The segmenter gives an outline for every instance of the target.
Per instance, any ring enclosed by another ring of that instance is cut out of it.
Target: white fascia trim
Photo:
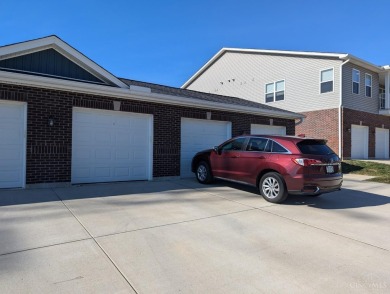
[[[219,51],[205,64],[193,75],[180,87],[183,89],[185,89],[199,76],[213,63],[221,56],[225,53],[225,48],[223,48]]]
[[[129,89],[118,88],[101,85],[82,83],[67,80],[63,80],[17,73],[0,71],[0,82],[8,83],[12,84],[59,90],[104,96],[115,97],[126,99],[136,99],[140,101],[192,107],[206,109],[220,110],[259,115],[265,115],[275,117],[291,119],[297,119],[305,117],[301,114],[293,113],[289,114],[281,111],[262,109],[258,109],[251,107],[207,101],[196,99],[170,95],[154,93],[147,93],[144,91],[137,91]]]
[[[348,54],[341,57],[340,58],[340,59],[345,61],[348,60],[352,63],[358,65],[362,67],[370,70],[377,73],[380,73],[384,71],[384,67],[381,67],[373,64],[369,62],[359,58],[350,54]]]
[[[293,55],[298,56],[296,55],[303,56],[324,57],[337,58],[341,58],[347,54],[331,53],[312,52],[296,51],[270,50],[252,49],[228,48],[223,48],[217,53],[203,66],[192,76],[191,76],[189,80],[183,84],[181,88],[186,88],[212,64],[226,52],[247,53],[253,53],[274,54]]]
[[[116,77],[103,68],[69,45],[57,37],[55,36],[50,36],[43,38],[34,40],[15,44],[6,46],[0,48],[0,60],[19,56],[39,51],[50,48],[54,49],[74,62],[92,74],[103,80],[110,82],[119,87],[124,88],[128,88],[128,86]]]

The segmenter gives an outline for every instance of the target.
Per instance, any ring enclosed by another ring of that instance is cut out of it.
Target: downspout
[[[340,88],[339,93],[340,91],[339,106],[338,121],[339,143],[339,156],[342,160],[343,159],[342,144],[343,135],[342,132],[342,102],[343,90],[342,86],[343,72],[342,70],[344,65],[350,61],[350,59],[345,60],[340,66]]]
[[[300,120],[295,122],[295,126],[297,126],[304,122],[305,117],[302,117],[298,119]]]

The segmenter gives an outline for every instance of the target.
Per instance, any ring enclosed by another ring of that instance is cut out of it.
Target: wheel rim
[[[204,165],[200,165],[197,170],[197,176],[200,181],[205,181],[207,177],[207,170],[205,166]]]
[[[280,190],[280,186],[278,181],[274,178],[272,177],[268,177],[263,181],[262,188],[263,192],[266,197],[271,199],[276,198],[279,194]]]

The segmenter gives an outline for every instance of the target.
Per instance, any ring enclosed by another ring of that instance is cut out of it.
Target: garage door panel
[[[11,148],[8,147],[8,146],[5,148],[1,148],[0,159],[1,165],[7,165],[7,161],[10,162],[18,161],[21,165],[23,159],[23,155],[22,150],[18,150],[17,148],[18,146],[16,145]]]
[[[366,126],[355,125],[351,125],[351,158],[356,159],[367,159],[368,157],[368,140],[369,128]]]
[[[94,172],[95,172],[95,176],[99,178],[110,178],[111,176],[111,168],[107,167],[95,167]]]
[[[127,113],[108,111],[93,111],[81,109],[74,109],[76,119],[73,123],[74,134],[73,149],[72,174],[72,182],[76,183],[122,181],[133,180],[146,180],[151,178],[151,167],[150,163],[151,159],[151,116],[131,113]],[[92,140],[86,140],[83,136],[84,133],[90,138],[92,133]],[[80,120],[82,124],[80,129],[79,126]],[[91,150],[88,154],[86,150]]]
[[[118,167],[120,168],[115,168],[115,176],[118,177],[126,177],[130,176],[130,169],[127,167]]]
[[[25,182],[25,149],[26,151],[25,133],[26,117],[25,119],[26,107],[26,103],[2,103],[0,100],[0,188],[12,188],[23,187]]]
[[[120,160],[127,160],[131,159],[130,154],[130,152],[126,150],[120,150],[115,152],[115,159]]]
[[[284,126],[263,125],[259,124],[251,124],[251,134],[271,135],[286,135],[286,127]]]
[[[90,128],[93,130],[95,129],[95,142],[96,144],[111,145],[111,143],[112,137],[110,133],[111,129],[107,128],[102,128],[104,129],[99,128],[98,132],[95,128]]]
[[[209,149],[220,144],[231,137],[231,123],[227,122],[207,120],[193,119],[184,119],[183,117],[181,124],[181,177],[188,177],[193,176],[191,169],[191,162],[193,157],[196,153],[205,149]]]
[[[20,144],[20,138],[22,137],[22,133],[21,130],[17,130],[3,129],[5,130],[0,130],[0,138],[2,138],[2,142],[0,142],[0,145],[8,145],[13,144],[17,145]],[[3,120],[2,125],[6,125],[7,123],[6,124]],[[18,124],[17,122],[13,122],[10,124],[14,124],[14,123]]]
[[[111,159],[111,149],[107,148],[100,148],[96,147],[95,152],[95,158],[96,162],[103,161],[104,163],[106,159]]]
[[[0,172],[0,187],[3,188],[11,188],[22,187],[23,180],[24,178],[22,172],[14,169],[10,170],[3,170],[3,168]]]
[[[91,168],[88,167],[86,168],[78,166],[72,171],[72,176],[79,179],[86,179],[91,177]]]
[[[376,128],[375,133],[375,157],[378,159],[388,159],[389,157],[389,131],[388,129],[380,128]]]

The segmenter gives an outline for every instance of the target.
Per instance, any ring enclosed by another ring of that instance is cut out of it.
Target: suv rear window
[[[296,144],[298,148],[301,152],[302,154],[323,155],[335,154],[334,153],[334,152],[331,148],[326,145],[326,141],[324,140],[304,140]]]

